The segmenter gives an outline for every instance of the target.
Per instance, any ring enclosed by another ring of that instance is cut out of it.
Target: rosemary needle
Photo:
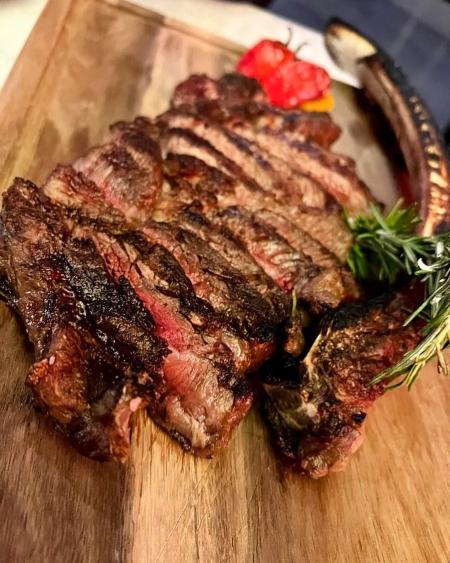
[[[354,275],[362,281],[382,282],[392,285],[402,273],[420,279],[425,285],[425,300],[406,320],[405,326],[420,315],[426,322],[423,332],[424,337],[417,347],[406,354],[398,364],[382,372],[373,379],[372,383],[378,383],[384,380],[399,380],[390,387],[406,384],[410,389],[426,362],[437,356],[438,362],[438,370],[448,376],[449,370],[442,351],[449,346],[450,338],[450,234],[424,237],[415,234],[415,229],[420,222],[415,206],[404,208],[401,199],[385,218],[379,208],[372,204],[369,215],[347,218],[347,222],[354,235],[354,243],[348,256],[348,264]]]

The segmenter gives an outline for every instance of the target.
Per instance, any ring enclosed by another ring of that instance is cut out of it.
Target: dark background
[[[270,11],[321,31],[330,17],[337,16],[351,24],[377,41],[394,59],[404,70],[412,84],[426,102],[442,130],[447,132],[447,140],[450,140],[450,3],[443,0],[260,0],[254,2],[265,7]]]

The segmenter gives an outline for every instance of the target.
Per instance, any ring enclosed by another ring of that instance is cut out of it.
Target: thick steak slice
[[[328,250],[319,242],[297,226],[290,220],[279,214],[268,210],[260,210],[257,218],[262,220],[276,230],[279,234],[285,238],[294,249],[310,258],[314,264],[320,266],[329,272],[330,287],[334,287],[336,295],[341,294],[342,301],[353,301],[358,299],[361,295],[360,291],[349,269],[341,264],[336,256]]]
[[[252,394],[245,381],[239,380],[237,368],[244,368],[233,364],[236,358],[225,343],[226,337],[219,338],[217,327],[214,323],[214,314],[208,304],[197,299],[190,283],[177,263],[166,249],[159,245],[149,243],[142,235],[134,234],[123,235],[116,239],[104,233],[97,233],[92,235],[110,273],[117,281],[125,277],[156,322],[156,335],[168,343],[169,353],[163,363],[163,386],[156,388],[148,403],[151,417],[186,448],[200,455],[210,456],[227,444],[233,427],[242,419],[252,402]]]
[[[341,262],[345,262],[352,243],[352,237],[340,210],[324,210],[291,205],[290,200],[278,200],[243,172],[241,168],[202,138],[185,129],[171,129],[164,132],[161,138],[161,143],[164,154],[169,154],[166,160],[174,170],[170,173],[166,171],[166,176],[175,177],[177,173],[182,174],[188,182],[193,176],[198,184],[198,189],[203,190],[207,187],[210,194],[215,183],[205,181],[205,177],[211,174],[207,167],[221,171],[225,177],[231,178],[233,182],[221,180],[215,171],[216,183],[221,187],[213,192],[217,197],[219,206],[239,205],[255,213],[262,209],[269,209],[289,218],[296,225],[318,241],[337,256]],[[182,158],[184,162],[180,164]]]
[[[369,408],[383,393],[385,388],[383,384],[373,386],[369,383],[380,372],[396,363],[421,340],[421,322],[403,327],[409,311],[416,306],[416,300],[406,292],[382,297],[366,303],[347,305],[324,321],[322,331],[304,361],[299,363],[286,360],[280,364],[276,362],[271,366],[265,387],[268,394],[265,410],[277,449],[295,469],[315,478],[343,469],[351,456],[361,444],[363,439],[363,423]]]
[[[240,167],[245,174],[277,199],[290,199],[291,203],[320,208],[325,208],[329,200],[319,184],[301,171],[297,170],[290,164],[251,142],[243,137],[225,129],[221,125],[198,116],[184,112],[172,110],[160,116],[157,121],[161,125],[170,129],[177,128],[189,130],[210,143],[215,148],[221,152],[231,161]]]
[[[106,201],[123,213],[130,222],[142,222],[148,217],[152,208],[160,193],[162,181],[161,156],[158,144],[140,128],[134,124],[118,124],[113,127],[106,143],[92,149],[74,164],[75,169],[82,173],[100,187]]]
[[[232,130],[249,141],[255,143],[272,154],[288,163],[294,163],[297,169],[317,182],[331,196],[351,213],[362,213],[367,211],[369,203],[375,201],[367,186],[357,177],[354,162],[350,159],[313,144],[291,139],[288,134],[279,133],[275,134],[268,128],[256,131],[248,124],[242,123],[232,126]]]
[[[65,210],[65,214],[68,219],[73,218],[74,222],[81,221],[85,223],[91,223],[107,229],[114,230],[123,226],[125,219],[124,214],[110,204],[97,185],[81,173],[76,171],[72,166],[58,165],[51,173],[41,189],[43,194],[51,201]]]
[[[124,459],[129,451],[130,418],[134,411],[146,405],[147,381],[156,377],[165,351],[164,345],[151,334],[152,321],[142,308],[141,324],[147,329],[138,331],[138,341],[133,341],[121,312],[123,307],[134,309],[121,295],[119,311],[113,310],[114,292],[116,288],[112,287],[108,295],[94,293],[99,287],[94,283],[94,289],[87,304],[80,299],[78,289],[83,283],[92,288],[92,279],[86,280],[83,272],[77,272],[83,279],[71,279],[65,267],[66,261],[74,258],[76,251],[66,239],[64,243],[59,239],[61,223],[54,223],[56,231],[52,231],[51,224],[57,218],[43,207],[37,187],[18,178],[5,195],[2,212],[2,218],[9,257],[9,280],[17,295],[16,306],[35,349],[37,362],[32,368],[27,380],[38,403],[81,452],[96,459]],[[133,346],[138,346],[140,351],[149,353],[150,361],[144,362],[145,356],[139,355],[140,365],[129,367],[129,353]],[[103,307],[95,308],[92,302],[98,299],[103,303]],[[125,362],[123,356],[125,342],[128,346]],[[120,333],[121,328],[127,332],[123,339]]]
[[[237,74],[227,74],[217,81],[203,75],[193,75],[177,87],[171,101],[172,107],[196,113],[200,115],[219,122],[248,122],[256,129],[269,128],[276,134],[283,132],[288,133],[297,140],[313,142],[327,148],[340,136],[340,128],[332,120],[329,114],[324,113],[289,110],[283,110],[270,105],[265,98],[264,93],[256,81]]]
[[[94,204],[95,198],[91,196],[95,191],[99,192],[99,188],[91,182],[86,180],[82,174],[66,167],[63,175],[58,176],[58,181],[54,181],[54,173],[44,187],[45,192],[58,207],[64,216],[64,222],[81,236],[90,239],[97,233],[105,232],[111,234],[129,233],[130,229],[122,217],[117,219],[118,212],[111,208],[111,214],[98,221],[94,220],[98,213],[98,207]],[[248,371],[254,371],[270,354],[274,344],[273,340],[248,338],[248,334],[242,334],[230,320],[233,312],[230,308],[225,316],[222,309],[216,314],[211,306],[203,299],[197,298],[191,283],[178,262],[167,252],[174,264],[171,268],[166,268],[168,277],[167,284],[171,283],[171,277],[176,266],[182,273],[185,279],[184,292],[192,305],[195,297],[197,306],[202,303],[205,316],[215,319],[217,336],[223,342],[232,350],[237,371],[241,373]],[[266,320],[273,328],[272,337],[276,328],[280,322],[280,315],[278,311],[272,310]],[[217,283],[221,288],[222,278],[214,277],[205,266],[205,275],[211,284]],[[234,276],[239,278],[239,283],[243,288],[250,282],[235,271]],[[262,307],[263,311],[271,306],[268,301],[258,302],[256,308]],[[216,255],[213,249],[208,249],[212,265]],[[179,274],[173,278],[179,287],[181,278]],[[222,268],[226,271],[227,265],[222,259]],[[83,225],[82,231],[76,229],[76,225]],[[255,299],[256,289],[252,290],[252,298]],[[193,248],[192,253],[199,252],[199,248]],[[203,274],[200,270],[196,277],[200,278]],[[198,315],[198,308],[191,314]],[[233,273],[229,272],[229,278],[233,278]],[[90,197],[83,197],[86,191]],[[192,271],[188,270],[188,276],[192,275]],[[165,258],[164,263],[168,264],[169,260]],[[135,241],[140,240],[136,234]],[[76,207],[72,201],[76,199]],[[173,225],[174,233],[177,225]],[[206,244],[202,243],[203,250]],[[81,188],[84,181],[85,187]],[[262,300],[262,296],[257,296]]]

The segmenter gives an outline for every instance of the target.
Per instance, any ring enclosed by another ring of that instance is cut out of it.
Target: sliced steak
[[[245,382],[240,381],[234,365],[235,357],[225,343],[226,337],[219,338],[213,312],[208,304],[196,298],[190,283],[177,263],[166,249],[159,245],[149,243],[142,235],[134,234],[123,235],[117,239],[103,233],[96,233],[94,237],[96,245],[103,257],[110,273],[117,280],[126,278],[156,322],[156,334],[168,344],[169,352],[163,363],[164,387],[156,389],[149,402],[149,408],[152,418],[181,443],[184,448],[206,456],[212,455],[227,444],[232,429],[243,417],[252,403],[252,394]]]
[[[132,295],[127,301],[125,289],[118,300],[116,286],[109,287],[109,295],[95,293],[98,289],[93,280],[78,271],[81,278],[74,279],[65,268],[66,260],[84,260],[84,256],[79,256],[71,241],[61,241],[60,222],[53,223],[57,218],[43,208],[39,192],[31,183],[17,179],[4,198],[2,216],[9,262],[9,281],[17,294],[16,306],[35,349],[37,360],[27,379],[40,406],[70,438],[76,447],[86,455],[98,459],[125,459],[129,448],[131,414],[146,405],[147,380],[156,376],[166,347],[152,335],[152,320]],[[140,309],[137,340],[134,340],[125,321],[134,314],[132,303]],[[80,299],[78,289],[83,284],[91,292],[86,304]],[[139,365],[130,367],[129,358],[140,359]],[[102,302],[103,307],[96,308],[93,303]],[[129,309],[126,320],[123,314],[124,308]],[[126,333],[124,338],[119,334],[122,329]],[[123,354],[126,341],[127,347],[125,358]]]
[[[291,203],[320,208],[326,207],[329,200],[319,184],[302,172],[298,171],[286,161],[282,160],[243,137],[226,130],[220,125],[189,113],[171,110],[160,116],[157,121],[161,125],[170,129],[176,128],[187,129],[207,141],[230,160],[240,167],[243,172],[265,190],[278,199],[290,199]]]
[[[75,163],[74,168],[80,172],[100,187],[106,201],[119,210],[132,222],[139,221],[145,221],[160,193],[162,181],[161,156],[158,144],[137,125],[120,123],[113,127],[106,143],[92,149]]]
[[[161,245],[168,249],[179,263],[192,283],[197,295],[211,304],[216,312],[230,328],[243,338],[264,342],[272,342],[276,326],[270,307],[260,294],[247,283],[244,277],[217,253],[213,251],[207,243],[190,231],[181,228],[175,223],[167,223],[151,221],[143,228],[143,233],[153,242]]]
[[[347,305],[324,321],[322,331],[304,361],[299,363],[286,359],[281,364],[274,362],[265,385],[268,396],[265,410],[277,449],[296,470],[315,478],[343,469],[351,456],[361,444],[363,439],[363,423],[369,408],[384,392],[385,384],[371,385],[371,380],[383,370],[394,365],[421,340],[421,321],[404,328],[408,312],[417,305],[415,300],[406,292],[378,298],[366,303]]]
[[[175,88],[171,101],[171,106],[175,108],[193,108],[200,101],[222,101],[226,107],[249,101],[265,101],[266,97],[261,87],[257,81],[239,74],[230,73],[224,76],[217,81],[204,74],[194,74]]]
[[[267,127],[256,131],[248,124],[242,123],[233,126],[232,130],[249,141],[255,143],[272,154],[288,163],[294,163],[297,169],[315,181],[331,196],[351,213],[358,213],[367,212],[369,203],[375,201],[368,188],[357,176],[354,164],[349,158],[335,154],[328,150],[313,144],[291,139],[287,134],[275,133]]]
[[[237,74],[225,74],[221,79],[215,81],[205,76],[194,75],[179,85],[174,92],[171,103],[172,107],[196,113],[209,119],[223,123],[236,123],[243,122],[251,124],[255,129],[270,128],[275,134],[286,133],[296,140],[313,142],[327,148],[340,136],[340,128],[332,120],[329,114],[316,112],[308,112],[291,110],[287,111],[271,105],[267,102],[264,92],[256,81]]]
[[[197,195],[200,190],[215,195],[220,206],[238,205],[254,212],[264,209],[270,209],[286,217],[336,255],[341,262],[345,262],[352,243],[352,236],[346,224],[342,214],[339,210],[324,210],[291,205],[290,200],[277,200],[257,183],[246,175],[240,167],[205,140],[186,129],[171,129],[164,132],[161,138],[163,153],[169,155],[165,162],[169,162],[173,172],[167,172],[167,166],[165,174],[173,178],[180,173],[188,182],[193,178],[198,184]],[[211,168],[222,172],[222,177],[214,171],[215,178],[214,182],[205,181],[205,177],[212,176]],[[215,185],[221,187],[213,189]]]
[[[85,193],[92,194],[95,190],[100,191],[97,186],[88,181],[79,173],[67,169],[57,182],[52,181],[52,175],[46,185],[53,189],[46,189],[46,193],[63,211],[68,226],[83,225],[80,236],[91,238],[95,236],[95,232],[120,235],[131,231],[123,219],[116,220],[118,212],[109,217],[110,221],[93,221],[97,214],[97,207],[92,204],[94,197],[83,198]],[[224,306],[215,314],[214,309],[203,299],[197,299],[197,305],[202,301],[206,316],[211,317],[215,315],[216,325],[220,327],[220,339],[232,350],[236,369],[240,373],[255,370],[258,365],[268,357],[273,349],[275,331],[280,322],[280,312],[272,308],[266,318],[266,327],[271,324],[272,338],[263,338],[261,342],[236,328],[240,321],[233,322],[233,312],[230,307],[225,315],[226,298],[224,294],[218,296]],[[212,284],[210,290],[214,293],[214,283],[221,289],[225,286],[221,277],[208,271],[207,260],[214,261],[221,260],[221,270],[233,269],[210,248],[200,239],[201,248],[195,246],[196,237],[193,233],[193,239],[186,243],[186,248],[193,256],[195,252],[208,252],[202,260],[206,263],[203,274],[194,257],[188,262],[183,262],[183,268],[187,268],[188,276],[192,276],[198,286],[204,288],[200,281],[206,276],[205,285]],[[242,300],[248,299],[248,295],[244,290],[251,281],[244,278],[236,272],[229,272],[229,280],[234,277],[241,290]],[[261,303],[262,298],[253,288],[251,299],[260,298],[254,305],[263,315],[271,305],[267,300]],[[194,297],[196,297],[189,278],[185,276],[185,281]],[[69,198],[72,193],[77,201],[77,210]],[[173,223],[172,233],[176,232],[178,225]],[[183,271],[177,260],[173,260],[179,270]],[[248,311],[247,304],[243,314],[245,316]],[[85,189],[79,186],[87,182]],[[207,297],[207,293],[202,293],[200,297]],[[160,228],[162,237],[165,229]],[[73,190],[74,185],[77,189]]]
[[[104,196],[99,187],[80,172],[78,172],[71,166],[58,165],[48,178],[42,187],[42,193],[57,205],[64,208],[66,216],[77,221],[91,222],[104,228],[115,230],[118,226],[123,225],[125,218],[124,214],[113,206]]]
[[[233,199],[233,192],[244,194],[245,187],[234,186],[231,178],[218,170],[207,166],[194,157],[171,155],[165,162],[166,177],[171,188],[166,188],[163,198],[155,210],[156,215],[163,218],[175,213],[188,202],[196,200],[200,203],[202,210],[214,224],[218,222],[228,230],[236,229],[233,234],[247,250],[258,264],[269,276],[273,277],[281,288],[292,287],[292,279],[288,281],[286,267],[280,271],[280,264],[269,266],[273,261],[269,257],[265,264],[262,256],[267,256],[267,248],[275,249],[282,245],[286,257],[296,251],[294,262],[287,266],[292,275],[302,275],[311,270],[311,261],[320,268],[321,280],[326,280],[327,289],[325,303],[331,306],[356,299],[359,293],[351,275],[339,262],[335,256],[291,221],[285,218],[286,212],[282,215],[265,209],[257,209],[254,214],[258,221],[249,220],[250,216],[248,211],[237,213],[231,227],[225,224],[223,218],[218,219],[217,209],[225,210]],[[294,263],[302,258],[305,267],[297,271]],[[246,201],[245,197],[234,197],[241,200]],[[261,226],[257,234],[255,225]],[[236,220],[241,225],[238,230]],[[318,297],[318,302],[322,302],[322,297]],[[311,279],[309,273],[305,279]],[[321,294],[325,297],[322,289]]]
[[[276,230],[279,234],[285,238],[294,249],[309,257],[313,263],[328,271],[330,276],[330,287],[336,287],[336,295],[341,294],[342,301],[352,301],[356,300],[361,296],[360,291],[349,269],[341,264],[337,257],[310,235],[295,225],[292,221],[277,213],[267,210],[260,210],[257,218],[262,220]]]
[[[246,282],[258,291],[270,305],[274,316],[274,324],[282,324],[287,317],[290,305],[290,301],[271,278],[264,271],[249,254],[242,243],[226,228],[210,221],[203,215],[195,203],[173,210],[170,214],[182,228],[186,229],[194,233],[203,240],[245,278]],[[168,220],[169,214],[165,214],[165,219]]]
[[[236,238],[244,245],[247,251],[267,274],[272,277],[279,287],[288,294],[295,294],[298,299],[306,303],[315,314],[329,308],[336,308],[343,299],[342,288],[336,285],[333,274],[325,269],[314,264],[309,257],[297,251],[280,235],[269,225],[258,219],[254,215],[239,207],[229,207],[217,215],[217,221],[231,231]]]
[[[72,255],[65,257],[64,267],[75,281],[74,288],[89,310],[95,312],[96,326],[107,334],[117,334],[120,346],[114,342],[115,348],[125,353],[134,366],[138,367],[140,358],[130,349],[124,350],[128,337],[134,342],[139,335],[133,325],[127,326],[122,323],[113,323],[109,315],[103,321],[103,314],[110,307],[117,309],[102,268],[104,263],[114,284],[131,290],[133,296],[154,320],[154,332],[156,337],[167,344],[168,350],[162,362],[160,377],[149,382],[146,398],[151,417],[181,443],[183,447],[200,455],[212,455],[227,444],[233,427],[240,421],[252,404],[252,391],[242,377],[246,372],[254,369],[274,352],[274,335],[259,341],[236,336],[236,331],[210,304],[196,296],[191,282],[170,252],[161,245],[151,243],[142,234],[117,230],[114,237],[98,224],[94,230],[93,224],[82,220],[82,213],[87,209],[90,214],[89,201],[78,209],[78,222],[82,227],[74,227],[72,232],[79,238],[76,245],[82,245],[84,253],[76,261]],[[92,252],[92,239],[103,261],[99,263],[97,254]],[[122,299],[126,312],[130,307],[129,301]],[[54,202],[62,200],[53,189]],[[63,193],[71,190],[67,185]],[[83,180],[78,173],[77,178]]]

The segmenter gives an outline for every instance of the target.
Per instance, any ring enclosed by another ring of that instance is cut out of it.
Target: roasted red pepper
[[[320,67],[304,61],[297,60],[282,65],[262,81],[262,85],[271,103],[286,108],[293,108],[297,107],[304,102],[322,97],[330,87],[330,78],[327,72]]]
[[[307,102],[320,99],[327,95],[331,82],[328,73],[322,68],[310,63],[296,59],[296,54],[281,42],[266,39],[261,41],[243,55],[237,66],[237,71],[249,77],[254,78],[260,82],[271,103],[280,107],[288,109],[298,107]]]
[[[238,72],[252,78],[261,81],[266,78],[281,65],[295,59],[295,54],[285,45],[281,42],[266,39],[259,42],[253,47],[244,53],[237,66]]]

